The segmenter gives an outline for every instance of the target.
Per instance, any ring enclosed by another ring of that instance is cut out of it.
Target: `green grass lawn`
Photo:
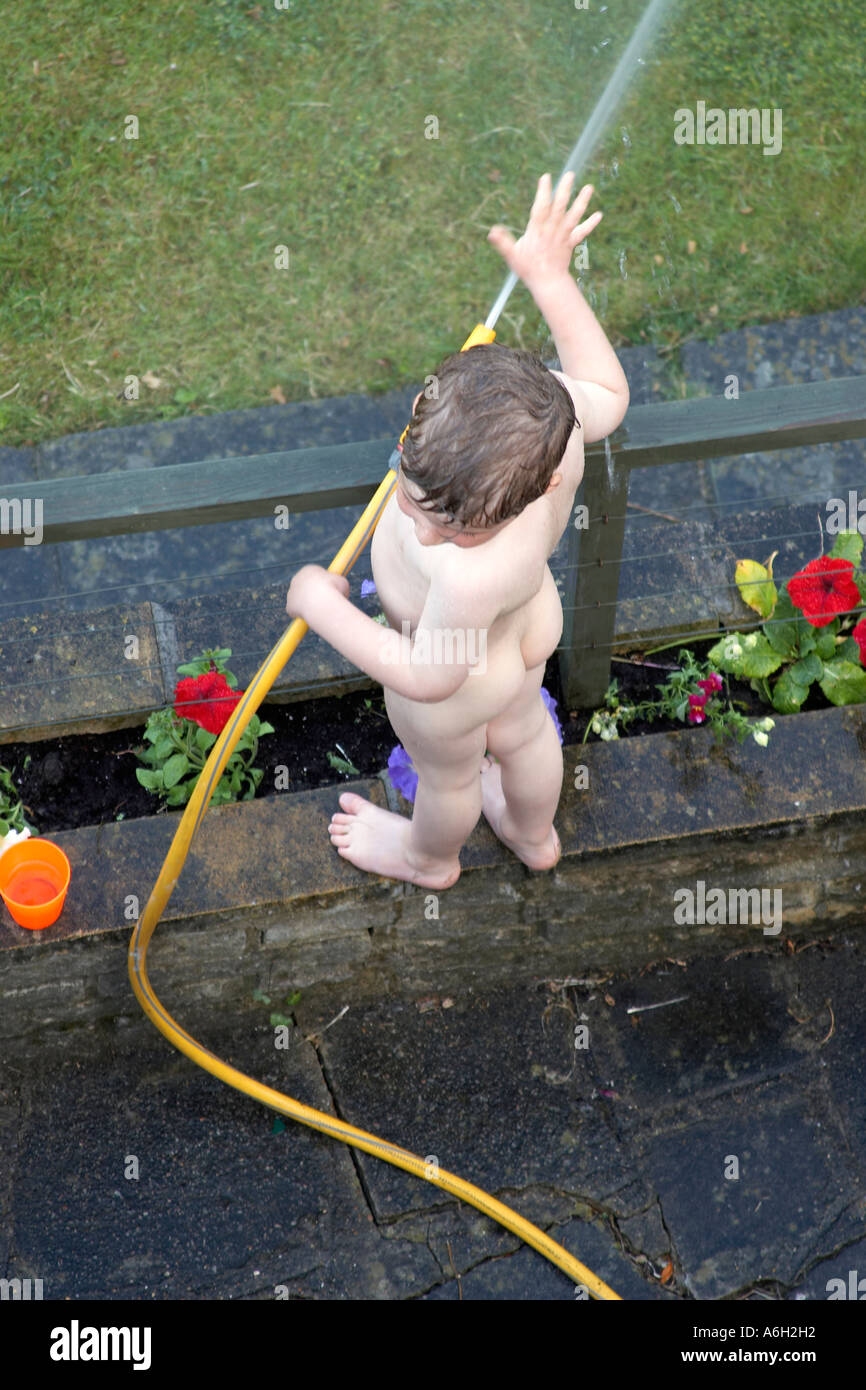
[[[3,18],[4,90],[0,108],[0,443],[16,446],[107,426],[353,392],[376,392],[421,379],[486,316],[506,269],[485,238],[493,221],[522,230],[540,172],[558,173],[644,8],[646,0],[576,10],[571,0],[353,0],[286,0],[286,10],[249,0],[54,1],[7,7]],[[591,239],[583,287],[615,345],[647,341],[668,349],[687,337],[864,302],[866,259],[861,186],[866,10],[848,0],[680,0],[582,180],[594,182],[605,217]],[[768,158],[759,146],[679,146],[673,141],[674,110],[702,100],[711,106],[782,108],[783,152]],[[551,342],[527,292],[518,286],[497,328],[500,341],[550,353]],[[118,398],[130,373],[144,379],[138,402]],[[439,139],[424,138],[430,115],[439,121]],[[138,139],[123,138],[129,116],[138,121]],[[278,247],[288,250],[288,268],[275,265]]]

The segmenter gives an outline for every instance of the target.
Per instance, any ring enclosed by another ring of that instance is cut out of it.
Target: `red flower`
[[[849,560],[824,556],[811,561],[788,581],[788,593],[794,605],[802,611],[803,615],[810,624],[817,627],[827,625],[836,616],[858,606],[861,601],[858,589],[852,578],[854,564]]]
[[[697,683],[699,687],[704,693],[705,699],[717,691],[721,691],[723,687],[722,679],[718,673],[712,672],[707,678],[699,680]]]
[[[855,626],[851,635],[857,643],[859,647],[861,664],[866,668],[866,616]]]
[[[192,720],[209,732],[219,735],[245,692],[232,690],[228,685],[223,674],[215,671],[210,671],[195,677],[186,677],[177,684],[175,695],[175,711],[180,717]]]

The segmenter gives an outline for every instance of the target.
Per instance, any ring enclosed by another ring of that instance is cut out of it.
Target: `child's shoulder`
[[[530,504],[505,527],[483,544],[470,548],[438,547],[440,564],[435,566],[436,573],[431,577],[443,596],[450,594],[455,602],[464,605],[475,601],[484,609],[494,600],[501,615],[512,611],[533,597],[543,583],[548,559],[556,544],[556,520],[549,495]]]

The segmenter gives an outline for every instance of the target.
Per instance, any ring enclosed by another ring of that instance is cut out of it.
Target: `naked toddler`
[[[448,356],[435,375],[437,392],[417,397],[395,489],[374,532],[371,556],[378,596],[390,627],[384,628],[348,601],[349,581],[318,566],[304,566],[292,580],[286,607],[384,688],[388,717],[419,775],[412,821],[345,791],[328,829],[337,851],[361,869],[439,890],[452,886],[460,874],[459,852],[483,813],[500,840],[532,869],[552,868],[562,851],[553,824],[564,766],[558,736],[540,693],[546,662],[562,636],[562,606],[547,561],[568,524],[584,464],[584,445],[606,437],[622,420],[629,401],[628,385],[616,355],[570,273],[573,250],[601,220],[600,211],[582,221],[593,190],[585,185],[569,209],[572,175],[563,178],[553,198],[547,173],[540,181],[526,231],[517,242],[502,226],[490,229],[489,240],[530,290],[552,333],[563,371],[552,372],[530,354],[487,343]]]

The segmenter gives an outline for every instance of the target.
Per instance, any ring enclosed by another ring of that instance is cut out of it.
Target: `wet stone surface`
[[[754,954],[633,973],[592,983],[453,992],[453,996],[354,1006],[331,1026],[331,1007],[301,998],[287,1048],[278,1050],[262,1004],[227,1019],[220,1011],[198,1034],[204,1045],[256,1078],[324,1111],[338,1114],[480,1185],[542,1228],[627,1300],[721,1299],[759,1290],[762,1298],[826,1298],[828,1280],[866,1272],[866,1167],[855,1087],[839,1090],[839,1077],[856,1068],[866,1029],[858,947],[812,948],[792,956],[773,944]],[[0,1198],[6,1277],[43,1278],[46,1298],[576,1300],[572,1281],[498,1225],[425,1183],[268,1111],[201,1072],[136,1018],[131,1024],[46,1030],[42,1048],[26,1062],[7,1052],[2,1075]],[[627,1000],[654,1003],[671,988],[691,995],[692,1010],[673,1005],[630,1021]],[[727,982],[728,1009],[710,1007],[713,978]],[[825,998],[833,1008],[836,1030],[810,1013]],[[575,1026],[589,1019],[589,1048],[574,1049]],[[51,1156],[51,1182],[44,1181],[45,1154]]]

